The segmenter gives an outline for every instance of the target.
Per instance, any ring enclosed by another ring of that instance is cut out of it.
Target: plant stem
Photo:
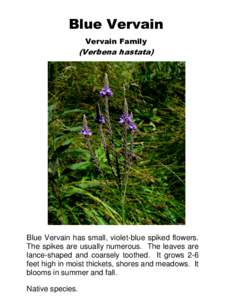
[[[102,174],[102,171],[101,171],[99,163],[93,149],[88,136],[85,136],[85,139],[87,147],[90,153],[90,155],[94,164],[95,164],[97,171]]]
[[[120,190],[121,192],[121,174],[119,165],[118,156],[115,147],[113,139],[113,136],[111,124],[109,110],[108,98],[106,95],[104,98],[105,107],[105,111],[106,125],[108,133],[108,137],[111,151],[112,151],[113,157],[114,157],[115,171],[114,171],[112,166],[112,170],[114,177],[116,172],[117,175],[116,177],[117,179],[117,183]]]
[[[124,182],[124,188],[121,200],[122,212],[122,220],[123,224],[125,224],[126,216],[126,196],[128,183],[129,173],[128,171],[125,175]]]

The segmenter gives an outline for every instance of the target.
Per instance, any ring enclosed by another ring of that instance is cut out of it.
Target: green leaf
[[[75,163],[69,166],[70,169],[73,170],[84,170],[88,169],[91,165],[90,162],[81,162],[79,163]]]
[[[84,189],[89,188],[96,187],[101,185],[101,181],[97,180],[85,181],[82,180],[78,185],[80,188]]]
[[[78,109],[73,109],[71,110],[67,110],[62,113],[62,115],[64,115],[74,113],[80,113],[78,112],[83,113],[88,112],[86,110]]]

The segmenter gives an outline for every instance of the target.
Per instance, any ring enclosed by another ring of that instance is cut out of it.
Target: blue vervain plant
[[[96,116],[95,121],[98,126],[98,131],[103,149],[105,154],[107,163],[111,170],[113,178],[114,178],[119,190],[121,198],[121,211],[122,223],[125,224],[126,216],[126,199],[129,176],[132,163],[134,138],[137,128],[136,124],[133,121],[133,114],[128,112],[128,104],[126,98],[126,89],[124,85],[124,101],[123,112],[119,119],[118,123],[123,127],[122,134],[122,157],[123,164],[120,164],[119,153],[114,142],[114,136],[111,123],[111,118],[109,108],[109,97],[113,97],[113,93],[109,86],[109,82],[107,74],[105,74],[104,85],[99,94],[99,96],[103,98],[104,114],[102,114],[99,102],[96,106]],[[79,132],[83,135],[93,163],[98,171],[107,182],[107,178],[100,166],[99,162],[93,149],[93,141],[91,140],[92,132],[88,126],[85,114],[83,117],[83,129]]]

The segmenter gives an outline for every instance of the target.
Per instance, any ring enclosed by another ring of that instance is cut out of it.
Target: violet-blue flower
[[[99,94],[101,97],[108,96],[110,97],[113,96],[113,92],[112,91],[109,87],[110,86],[105,85],[101,90]]]
[[[98,124],[105,124],[105,117],[102,115],[97,115],[95,119],[95,122]]]
[[[132,119],[133,119],[133,116],[131,112],[131,114],[125,113],[124,113],[120,116],[119,123],[125,125],[127,129],[130,129],[131,131],[135,131],[137,128],[136,124],[134,123]]]
[[[97,102],[96,109],[96,115],[95,122],[98,124],[105,124],[105,117],[102,115],[99,104]]]
[[[137,130],[137,127],[135,123],[131,122],[128,124],[129,129],[134,132],[135,131]]]
[[[125,113],[124,113],[120,116],[119,123],[122,124],[127,124],[131,122],[132,122],[131,114]]]
[[[91,136],[92,134],[91,130],[87,127],[84,128],[79,132],[85,136]]]
[[[91,136],[92,134],[92,132],[88,126],[87,121],[87,119],[85,115],[83,115],[83,127],[81,131],[80,130],[80,134],[84,135],[85,136]]]

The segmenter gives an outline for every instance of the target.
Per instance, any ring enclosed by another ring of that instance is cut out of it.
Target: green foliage
[[[49,134],[48,139],[48,172],[49,176],[48,197],[48,224],[96,224],[109,225],[122,224],[120,193],[107,163],[95,122],[95,105],[99,98],[99,92],[103,85],[104,72],[108,73],[111,88],[114,95],[109,99],[110,112],[112,116],[112,125],[115,135],[116,147],[119,154],[122,150],[120,138],[122,129],[118,123],[118,118],[122,112],[123,102],[123,85],[126,84],[126,96],[129,107],[129,111],[133,111],[133,118],[138,128],[134,142],[133,153],[133,162],[129,177],[125,204],[126,224],[185,224],[185,64],[181,62],[48,62],[48,96],[49,100],[48,109]],[[103,171],[107,179],[97,172],[83,138],[79,133],[82,127],[82,121],[83,113],[87,115],[90,127],[93,132],[93,148]]]

